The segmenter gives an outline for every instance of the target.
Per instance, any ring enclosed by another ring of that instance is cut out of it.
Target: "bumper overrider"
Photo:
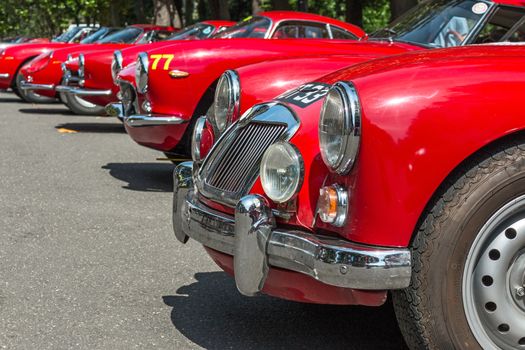
[[[242,294],[252,296],[262,291],[270,266],[306,274],[325,284],[346,288],[368,290],[385,290],[406,288],[409,284],[411,273],[411,252],[405,248],[387,248],[364,245],[333,237],[317,235],[302,231],[281,229],[276,226],[275,219],[266,199],[258,195],[247,195],[241,198],[236,207],[234,218],[204,206],[198,201],[192,175],[193,171],[191,162],[180,163],[174,172],[174,188],[173,221],[175,236],[184,244],[190,237],[209,248],[233,256],[236,286]]]

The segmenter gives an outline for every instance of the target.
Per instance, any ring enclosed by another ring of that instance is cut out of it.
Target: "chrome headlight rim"
[[[264,192],[273,202],[281,204],[286,203],[296,198],[302,186],[304,178],[305,169],[303,157],[299,150],[295,145],[285,141],[278,141],[271,145],[263,154],[260,165],[260,179]],[[294,185],[285,195],[278,196],[273,196],[268,189],[268,183],[264,169],[270,153],[274,148],[281,147],[279,146],[286,148],[289,153],[293,154],[297,163],[296,165],[298,170]]]
[[[219,79],[215,92],[211,118],[212,124],[215,132],[219,135],[225,131],[232,123],[235,118],[238,117],[240,110],[240,93],[241,89],[240,82],[240,78],[237,72],[233,70],[228,70],[223,73]],[[221,115],[219,103],[219,93],[220,93],[222,84],[227,84],[228,97],[226,98],[227,102],[227,106],[225,115]],[[223,123],[220,123],[218,118],[222,118]]]
[[[78,75],[80,79],[84,79],[85,77],[85,58],[83,54],[80,54],[78,58],[79,62],[78,69]]]
[[[193,131],[191,143],[191,153],[192,159],[195,163],[200,164],[202,163],[203,159],[202,159],[200,150],[201,148],[202,134],[205,128],[206,124],[206,118],[207,117],[203,116],[198,118]]]
[[[353,82],[339,81],[331,87],[326,97],[322,107],[319,121],[319,140],[322,159],[331,171],[341,175],[347,175],[353,167],[358,156],[361,140],[361,120],[362,116],[360,100]],[[330,161],[327,153],[327,147],[323,143],[322,133],[324,130],[324,122],[329,101],[330,94],[337,94],[342,104],[343,117],[341,135],[342,141],[339,153],[335,162]]]
[[[111,66],[111,72],[113,81],[115,85],[118,85],[117,78],[118,74],[119,74],[123,67],[123,58],[122,54],[120,50],[115,50],[114,52],[112,61]]]
[[[135,75],[135,80],[138,92],[143,94],[147,92],[148,88],[149,72],[149,60],[147,52],[142,52],[138,54],[137,61],[137,65]]]

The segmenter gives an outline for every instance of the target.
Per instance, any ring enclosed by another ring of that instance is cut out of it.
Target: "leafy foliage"
[[[0,13],[0,37],[11,35],[25,35],[37,37],[49,37],[59,33],[70,24],[79,23],[97,23],[107,25],[124,25],[143,21],[154,22],[153,3],[160,0],[15,0],[1,0]],[[361,0],[364,6],[364,30],[372,31],[386,24],[390,18],[389,5],[389,0]],[[197,21],[214,17],[215,14],[211,13],[210,2],[203,0],[166,0],[179,2],[184,10],[189,8],[191,13],[179,15],[189,24]],[[308,11],[341,19],[345,19],[345,12],[347,1],[337,0],[308,0]],[[229,13],[232,20],[239,20],[251,14],[254,0],[227,0]],[[262,10],[272,10],[273,0],[258,0],[259,6]],[[299,0],[288,0],[292,9],[297,8]]]

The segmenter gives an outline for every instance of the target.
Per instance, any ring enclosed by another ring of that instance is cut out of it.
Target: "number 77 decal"
[[[164,63],[163,70],[168,70],[170,64],[174,57],[174,55],[172,54],[156,54],[154,55],[150,55],[150,58],[154,60],[153,61],[151,68],[153,70],[157,70],[158,65],[161,59],[167,59]]]

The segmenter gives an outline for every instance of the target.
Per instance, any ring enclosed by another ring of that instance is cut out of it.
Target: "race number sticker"
[[[486,13],[488,9],[488,5],[486,3],[482,2],[477,2],[479,3],[474,4],[472,8],[472,12],[477,15],[481,15]]]
[[[297,89],[293,90],[282,95],[276,98],[279,100],[304,108],[323,98],[327,94],[329,89],[332,86],[327,84],[321,83],[310,83],[302,86]]]
[[[164,61],[164,65],[163,63],[162,68],[164,70],[168,70],[170,64],[174,57],[174,55],[172,54],[153,54],[155,55],[150,55],[150,57],[153,61],[151,68],[153,70],[157,70],[157,69],[159,65],[160,61]]]

